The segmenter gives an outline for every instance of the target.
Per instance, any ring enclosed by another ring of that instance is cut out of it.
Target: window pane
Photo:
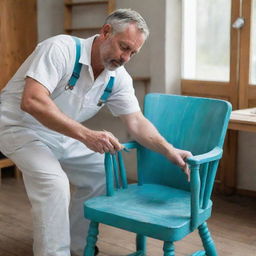
[[[229,81],[230,51],[230,33],[231,11],[231,0],[183,0],[183,68],[182,66],[183,73],[182,75],[184,79],[210,80],[219,81]]]
[[[251,28],[251,41],[250,46],[251,52],[250,57],[250,84],[256,85],[256,44],[256,23],[256,0],[253,0],[252,17],[251,23],[252,21]]]

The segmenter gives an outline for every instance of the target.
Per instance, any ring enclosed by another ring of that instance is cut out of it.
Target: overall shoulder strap
[[[82,65],[79,61],[81,54],[81,43],[79,38],[77,37],[72,36],[73,40],[75,41],[76,47],[76,55],[75,62],[71,78],[70,79],[67,86],[66,85],[66,89],[73,89],[78,79],[79,79],[82,66]]]
[[[112,92],[113,86],[114,86],[115,78],[114,76],[110,76],[110,78],[106,87],[97,105],[97,106],[101,106],[102,104],[106,102]]]
[[[76,56],[75,63],[71,78],[70,79],[67,86],[66,85],[66,89],[73,89],[78,79],[79,79],[82,66],[82,65],[79,61],[81,54],[81,43],[79,38],[72,36],[73,40],[75,41],[76,47]],[[100,106],[107,101],[107,100],[112,92],[113,87],[114,85],[115,77],[111,76],[107,85],[97,105]]]

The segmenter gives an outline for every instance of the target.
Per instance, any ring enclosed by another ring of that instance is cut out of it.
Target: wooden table
[[[243,131],[252,132],[256,132],[256,108],[247,108],[249,109],[244,109],[232,111],[230,120],[228,128],[231,130]]]
[[[251,194],[251,191],[241,190],[243,189],[237,189],[237,160],[238,138],[238,132],[241,131],[252,132],[256,132],[256,108],[249,108],[247,109],[243,109],[232,111],[230,120],[228,128],[227,138],[225,146],[224,159],[223,165],[222,184],[221,190],[225,193],[230,194],[237,192],[241,194]]]

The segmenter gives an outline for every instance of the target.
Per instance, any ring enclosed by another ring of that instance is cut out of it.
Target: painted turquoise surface
[[[163,256],[170,256],[175,255],[174,242],[181,239],[198,228],[204,249],[191,255],[205,255],[214,256],[218,255],[206,223],[211,214],[212,203],[210,199],[219,160],[222,156],[222,149],[232,106],[228,102],[220,100],[161,94],[148,94],[145,99],[145,115],[157,128],[164,137],[177,148],[187,149],[194,154],[187,161],[191,170],[191,181],[188,182],[183,172],[163,156],[147,149],[135,142],[131,142],[124,144],[128,150],[134,148],[137,152],[138,178],[138,184],[127,185],[126,172],[122,156],[124,152],[120,152],[116,155],[106,154],[105,160],[107,195],[94,198],[84,203],[85,217],[91,220],[91,226],[89,230],[84,255],[93,256],[95,244],[97,240],[98,228],[98,223],[103,223],[137,233],[136,246],[137,252],[131,255],[146,255],[146,236],[163,240]]]
[[[176,241],[182,239],[186,233],[190,231],[190,205],[191,201],[189,192],[165,186],[154,184],[146,184],[142,186],[138,186],[137,184],[131,184],[127,189],[119,191],[112,196],[111,197],[105,196],[98,197],[91,200],[86,203],[86,211],[85,216],[92,217],[96,221],[137,233],[141,233],[148,236],[158,239]],[[201,211],[200,210],[199,217],[205,220],[210,216],[212,204],[210,200],[207,210]]]
[[[206,153],[218,146],[222,148],[226,129],[223,129],[226,120],[229,116],[230,110],[230,104],[224,101],[213,99],[200,98],[158,94],[148,94],[145,99],[144,114],[157,128],[162,135],[172,144],[177,148],[188,150],[195,155]],[[140,162],[138,168],[142,179],[142,183],[155,183],[173,186],[177,188],[190,189],[189,183],[184,178],[183,172],[180,172],[178,167],[168,161],[165,157],[160,155],[145,148],[141,148],[139,153]],[[152,161],[147,161],[148,158]]]

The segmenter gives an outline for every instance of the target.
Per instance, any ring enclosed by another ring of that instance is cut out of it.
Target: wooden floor
[[[256,199],[237,196],[214,196],[214,204],[213,215],[209,222],[209,226],[219,252],[219,256],[256,256]],[[32,226],[30,212],[30,207],[24,189],[22,182],[18,182],[12,178],[4,178],[0,190],[0,256],[32,256]],[[135,236],[131,233],[101,225],[98,246],[101,252],[98,256],[111,256],[126,255],[132,253],[134,249],[134,242]],[[182,241],[176,243],[176,256],[188,255],[201,247],[200,241],[196,232],[195,232]],[[162,255],[162,244],[159,240],[148,239],[148,256],[158,256]]]

